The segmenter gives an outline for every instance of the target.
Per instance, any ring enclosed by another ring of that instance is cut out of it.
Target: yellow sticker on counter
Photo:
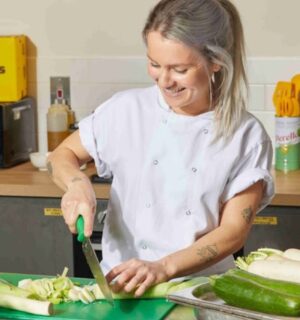
[[[256,217],[255,218],[253,224],[260,225],[276,225],[278,224],[277,217],[271,217],[273,216],[267,217],[262,217],[258,216]]]
[[[62,216],[62,210],[59,208],[44,208],[44,215],[47,216]]]

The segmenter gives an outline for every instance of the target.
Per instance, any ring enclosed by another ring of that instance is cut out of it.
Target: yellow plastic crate
[[[16,36],[0,36],[0,102],[15,102],[19,100],[27,95],[27,70],[26,47],[26,35],[18,35]]]

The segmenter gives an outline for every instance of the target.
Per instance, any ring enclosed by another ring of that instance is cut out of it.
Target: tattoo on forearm
[[[75,178],[72,178],[71,182],[73,183],[74,182],[78,181],[82,181],[82,178],[78,177],[73,177]]]
[[[48,161],[47,164],[47,170],[51,177],[53,174],[53,170],[52,165],[50,161]]]
[[[209,262],[213,260],[218,254],[217,245],[215,244],[211,245],[208,245],[204,247],[197,250],[197,255],[201,257],[205,262]]]
[[[254,213],[251,207],[249,205],[249,208],[246,208],[242,210],[242,216],[248,224],[251,222],[252,218]]]

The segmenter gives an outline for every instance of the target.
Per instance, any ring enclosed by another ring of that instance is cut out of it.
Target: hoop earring
[[[213,71],[211,78],[211,81],[214,85],[215,81],[215,74]]]

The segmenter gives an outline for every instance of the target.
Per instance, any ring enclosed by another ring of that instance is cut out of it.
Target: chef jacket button
[[[148,248],[146,244],[143,244],[142,247],[142,249],[146,250]]]
[[[146,203],[146,208],[150,208],[151,207],[151,203]]]
[[[193,167],[192,170],[194,172],[198,171],[197,170],[197,168]]]
[[[154,160],[153,163],[155,165],[159,164],[158,163],[158,160]]]
[[[167,119],[163,119],[162,122],[163,124],[167,124]]]
[[[208,129],[204,129],[203,132],[205,134],[209,133],[208,132]]]
[[[186,213],[186,215],[191,215],[191,210],[187,210]]]

